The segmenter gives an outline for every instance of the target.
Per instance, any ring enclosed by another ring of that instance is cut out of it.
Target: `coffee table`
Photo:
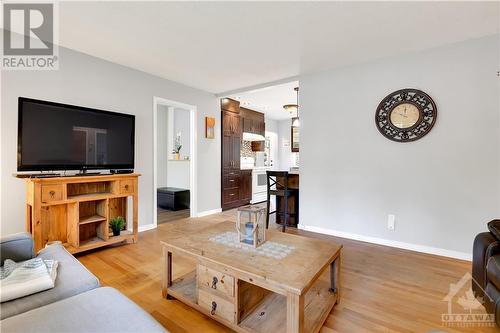
[[[342,245],[316,239],[269,230],[267,234],[267,242],[291,248],[291,252],[280,258],[263,254],[251,249],[245,250],[215,241],[216,236],[235,231],[235,223],[227,221],[215,224],[186,223],[161,240],[163,254],[162,269],[162,295],[168,299],[176,299],[196,309],[238,332],[261,332],[286,333],[318,332],[332,309],[340,300],[339,275]],[[191,272],[173,280],[172,260],[178,256],[193,258],[197,265]]]

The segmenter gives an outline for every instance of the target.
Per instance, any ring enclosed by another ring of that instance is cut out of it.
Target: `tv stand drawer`
[[[124,180],[120,180],[120,194],[130,194],[134,193],[134,181],[131,179],[126,179]]]
[[[43,203],[47,203],[55,201],[61,201],[65,199],[63,196],[63,185],[61,184],[56,184],[52,185],[42,185],[41,188],[42,196],[41,194],[42,201]]]

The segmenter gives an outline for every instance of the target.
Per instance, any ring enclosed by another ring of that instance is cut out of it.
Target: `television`
[[[77,106],[19,97],[18,104],[18,146],[17,171],[77,170],[98,169],[134,169],[134,150],[135,116],[131,115]]]

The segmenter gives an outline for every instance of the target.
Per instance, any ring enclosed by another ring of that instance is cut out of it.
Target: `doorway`
[[[195,106],[165,99],[158,97],[153,97],[153,133],[154,137],[153,152],[154,157],[153,184],[154,225],[165,223],[185,217],[197,217],[196,176],[196,118],[197,110]]]

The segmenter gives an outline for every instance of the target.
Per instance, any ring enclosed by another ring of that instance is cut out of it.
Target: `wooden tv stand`
[[[138,180],[139,174],[114,175],[82,176],[42,178],[26,178],[26,230],[33,235],[35,252],[43,248],[49,241],[61,241],[72,254],[112,244],[129,241],[136,242],[138,235]],[[126,220],[126,226],[119,236],[113,236],[109,226],[109,220],[117,216],[123,216]],[[128,227],[130,222],[127,218],[127,197],[133,198],[132,231]]]

